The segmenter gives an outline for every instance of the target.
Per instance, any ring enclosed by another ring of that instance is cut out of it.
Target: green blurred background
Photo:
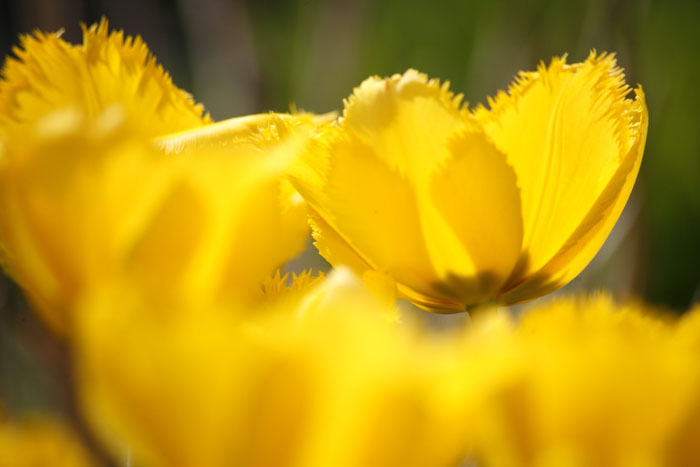
[[[269,110],[287,111],[293,102],[298,108],[319,112],[342,108],[342,99],[369,74],[390,75],[412,67],[451,82],[453,90],[463,93],[473,106],[507,85],[518,70],[534,69],[538,62],[567,52],[571,61],[582,61],[591,49],[616,52],[631,84],[642,83],[647,94],[650,117],[649,135],[640,177],[625,212],[603,249],[583,274],[563,290],[609,288],[619,298],[637,297],[681,312],[700,299],[700,90],[696,81],[700,75],[700,1],[622,0],[561,1],[539,0],[530,2],[393,0],[365,1],[178,0],[64,1],[46,0],[0,1],[0,53],[8,55],[19,33],[64,28],[67,41],[81,42],[79,22],[93,23],[106,14],[112,26],[142,37],[179,86],[192,92],[216,119]],[[42,399],[31,392],[51,386],[61,372],[50,369],[66,364],[56,349],[45,349],[42,365],[48,372],[18,371],[17,367],[32,367],[30,347],[45,340],[44,330],[26,310],[14,286],[6,282],[1,284],[0,347],[0,393],[11,406]],[[20,329],[26,337],[16,339]],[[60,391],[50,397],[63,398]]]

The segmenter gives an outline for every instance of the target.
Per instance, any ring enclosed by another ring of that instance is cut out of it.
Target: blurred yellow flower
[[[606,295],[557,301],[528,310],[517,321],[503,309],[477,313],[472,326],[460,333],[432,335],[408,324],[391,324],[382,317],[391,311],[346,269],[339,268],[324,281],[307,286],[304,300],[280,302],[279,312],[262,315],[198,309],[158,310],[127,287],[92,296],[79,316],[77,356],[84,413],[117,458],[131,445],[136,460],[150,466],[229,465],[307,465],[453,466],[467,459],[484,466],[640,466],[695,465],[700,456],[697,440],[700,435],[700,308],[679,321],[649,314],[638,305],[618,306]]]
[[[462,456],[459,432],[460,424],[452,407],[442,398],[441,374],[455,366],[441,344],[420,337],[410,328],[391,325],[382,316],[390,311],[346,269],[332,272],[326,280],[308,288],[311,300],[303,300],[297,308],[283,302],[279,312],[260,315],[207,309],[163,310],[153,308],[127,288],[93,296],[78,315],[77,350],[81,401],[86,417],[117,459],[122,457],[126,446],[131,446],[135,464],[152,466],[302,466],[309,467],[374,465],[389,466],[454,465]]]
[[[67,107],[77,107],[90,118],[96,118],[113,104],[122,105],[129,118],[141,122],[141,129],[146,136],[154,137],[201,126],[210,122],[209,116],[203,113],[202,106],[194,104],[190,95],[174,86],[170,77],[156,61],[140,37],[125,36],[122,30],[109,32],[107,20],[103,18],[100,22],[89,27],[83,26],[83,44],[73,45],[61,39],[61,33],[36,33],[20,37],[21,46],[13,49],[16,58],[8,57],[2,70],[0,85],[0,134],[17,131],[17,127],[32,124],[53,111]]]
[[[131,275],[158,300],[230,302],[263,299],[261,284],[274,269],[303,249],[308,233],[305,208],[298,194],[280,184],[281,174],[300,149],[309,126],[298,119],[270,114],[248,133],[249,140],[218,147],[186,147],[177,156],[165,153],[141,134],[139,122],[128,121],[121,107],[111,107],[93,120],[76,111],[66,110],[52,114],[6,139],[0,158],[0,242],[5,269],[25,290],[42,315],[60,332],[70,331],[73,306],[86,289],[98,286],[118,271]],[[259,133],[269,132],[272,125],[287,136],[261,140]],[[178,288],[177,297],[169,297],[171,289]]]
[[[7,419],[0,412],[0,467],[87,467],[93,464],[85,450],[73,433],[57,422],[49,419],[36,417],[23,419],[22,421],[14,421]]]
[[[166,291],[175,285],[182,288],[177,300],[245,301],[262,298],[261,283],[277,267],[302,249],[308,233],[306,205],[281,173],[299,151],[308,130],[334,116],[259,114],[212,123],[190,96],[174,86],[140,38],[125,37],[122,31],[109,32],[106,19],[85,28],[82,46],[67,44],[58,33],[23,37],[14,58],[7,58],[0,82],[0,248],[3,266],[24,289],[53,328],[61,332],[69,330],[71,309],[85,289],[106,281],[119,268],[139,277],[144,287],[163,300],[169,299]]]
[[[526,311],[517,325],[500,313],[482,316],[470,332],[463,350],[460,373],[467,407],[463,417],[468,421],[466,440],[472,457],[485,466],[645,466],[696,465],[700,458],[698,412],[700,405],[700,321],[697,314],[679,322],[647,315],[639,305],[618,306],[606,295],[588,298],[564,299]]]
[[[541,64],[537,72],[521,73],[513,86],[490,101],[491,110],[479,106],[472,114],[460,105],[462,95],[454,96],[446,86],[413,70],[384,79],[369,78],[347,99],[342,119],[326,126],[312,143],[302,163],[290,170],[293,183],[315,212],[312,219],[317,249],[332,265],[345,264],[360,272],[371,270],[394,278],[400,294],[425,309],[444,312],[464,310],[467,305],[494,300],[507,305],[529,300],[557,289],[575,277],[597,252],[622,211],[634,183],[641,160],[647,129],[647,113],[641,88],[635,89],[636,99],[627,99],[628,89],[612,55],[591,54],[585,62],[568,66],[563,59],[553,59],[548,68]]]

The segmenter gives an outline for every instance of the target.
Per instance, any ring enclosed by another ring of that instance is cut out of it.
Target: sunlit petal
[[[520,200],[515,175],[511,167],[506,164],[505,157],[497,151],[479,129],[474,129],[460,134],[453,139],[449,146],[452,156],[431,181],[432,200],[436,208],[442,215],[468,254],[475,268],[470,275],[458,275],[461,268],[454,256],[446,261],[451,264],[449,277],[442,280],[444,288],[461,303],[474,303],[490,299],[508,278],[520,255],[522,238],[522,222],[520,212]]]
[[[125,36],[123,31],[109,31],[107,20],[103,19],[100,23],[83,28],[83,45],[72,45],[62,40],[59,33],[40,33],[21,37],[21,46],[14,49],[16,58],[8,58],[3,68],[0,83],[0,131],[16,131],[16,127],[34,123],[47,114],[65,107],[76,107],[91,118],[97,117],[106,109],[115,104],[122,105],[130,118],[142,119],[142,130],[149,136],[156,136],[201,126],[211,121],[200,105],[195,105],[190,95],[175,86],[167,72],[157,63],[140,37]]]
[[[524,225],[523,257],[507,289],[523,284],[521,289],[503,300],[509,302],[525,300],[558,288],[579,273],[601,246],[622,210],[636,178],[646,136],[646,109],[641,92],[636,100],[626,98],[629,89],[612,55],[597,55],[593,52],[585,62],[568,66],[563,59],[554,59],[548,68],[541,64],[537,72],[522,73],[506,95],[503,91],[490,101],[490,111],[481,106],[475,113],[494,142],[505,154],[516,173],[521,194]]]

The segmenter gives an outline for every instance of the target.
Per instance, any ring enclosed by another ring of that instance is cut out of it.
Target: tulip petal
[[[3,267],[28,293],[32,302],[56,330],[64,332],[69,320],[67,314],[71,304],[86,281],[99,282],[109,268],[139,233],[166,191],[172,172],[163,161],[162,155],[144,141],[133,137],[124,127],[116,124],[121,114],[117,109],[112,109],[93,122],[86,122],[77,112],[61,111],[44,118],[26,136],[8,141],[0,169],[0,241],[4,250]]]
[[[388,79],[368,78],[346,102],[342,124],[345,130],[363,140],[373,148],[377,156],[391,168],[412,181],[423,181],[438,164],[450,157],[446,144],[450,137],[463,125],[464,113],[460,107],[462,95],[454,96],[448,89],[449,83],[440,84],[438,80],[429,80],[427,76],[414,70],[409,70],[402,75],[395,75]]]
[[[148,288],[152,290],[168,290],[168,281],[181,280],[176,284],[181,290],[179,297],[197,302],[213,298],[218,304],[262,298],[260,286],[271,271],[302,250],[308,235],[305,207],[293,204],[289,190],[279,183],[287,163],[302,149],[303,137],[290,137],[277,144],[264,154],[251,144],[241,144],[228,148],[191,147],[172,160],[179,167],[178,178],[166,201],[145,231],[131,256],[132,275],[139,275],[145,283],[149,277],[162,282]],[[191,258],[184,269],[179,263],[186,255]],[[155,266],[161,262],[162,270]]]
[[[301,152],[306,139],[300,134],[283,139],[264,151],[251,142],[223,148],[191,147],[176,155],[165,154],[133,128],[120,108],[113,107],[95,120],[66,109],[47,116],[25,131],[6,140],[0,162],[0,238],[3,266],[27,292],[31,300],[55,330],[62,334],[71,333],[74,306],[88,290],[102,285],[124,270],[159,300],[177,300],[168,291],[178,288],[177,298],[191,301],[211,299],[220,303],[263,299],[260,286],[269,273],[302,250],[308,237],[305,206],[282,178],[287,165]]]
[[[567,242],[608,185],[639,135],[631,101],[625,99],[628,89],[612,55],[597,55],[593,52],[584,63],[566,66],[564,59],[554,59],[548,68],[541,65],[536,73],[523,73],[507,93],[501,92],[491,103],[491,111],[481,107],[474,112],[498,148],[506,154],[517,175],[521,192],[524,228],[524,251],[528,252],[526,274],[534,273],[550,261]]]
[[[423,238],[415,194],[409,182],[379,158],[373,148],[356,138],[350,136],[337,139],[334,145],[331,162],[332,168],[325,189],[328,194],[327,221],[373,269],[388,273],[398,281],[419,289],[425,289],[435,275]]]
[[[492,296],[510,275],[520,255],[522,236],[522,225],[520,201],[514,170],[506,163],[505,158],[490,142],[481,131],[476,129],[464,132],[450,142],[451,157],[433,179],[430,186],[434,204],[454,232],[479,272],[468,277],[453,277],[451,281],[443,281],[453,297],[460,297],[462,302],[468,304],[485,300]]]
[[[312,235],[314,239],[314,245],[322,257],[336,268],[343,265],[349,267],[360,277],[365,271],[371,270],[371,266],[366,263],[338,233],[338,232],[329,226],[319,215],[312,211],[308,219],[312,229]]]
[[[391,275],[401,286],[417,294],[450,298],[434,287],[446,273],[474,274],[474,265],[461,244],[442,217],[432,205],[428,188],[432,176],[451,156],[448,146],[449,139],[463,128],[468,116],[460,107],[461,96],[455,96],[448,91],[448,86],[410,69],[404,75],[395,75],[388,79],[370,78],[361,85],[346,102],[343,117],[336,125],[328,125],[311,145],[303,161],[290,174],[295,186],[329,228],[337,232],[328,238],[338,237],[372,269]],[[332,251],[340,242],[332,241],[319,243],[325,250],[324,257],[349,256],[344,253],[337,255]]]
[[[644,95],[641,87],[635,90],[637,98],[630,106],[630,111],[633,115],[638,135],[633,141],[632,146],[608,185],[598,198],[577,229],[550,261],[533,276],[522,282],[504,294],[501,300],[505,303],[518,303],[556,290],[570,281],[579,274],[597,253],[617,221],[628,199],[633,187],[641,164],[645,143],[648,124],[648,117]]]
[[[334,114],[317,115],[303,113],[291,115],[270,112],[232,118],[207,125],[181,131],[157,137],[154,142],[168,154],[178,154],[187,150],[231,147],[242,144],[249,144],[263,147],[278,143],[280,139],[294,132],[309,130],[334,118]]]

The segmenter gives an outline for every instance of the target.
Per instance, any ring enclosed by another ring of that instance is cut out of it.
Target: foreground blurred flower
[[[33,124],[45,115],[66,107],[78,108],[90,118],[96,118],[105,110],[115,104],[122,105],[128,118],[141,121],[141,129],[146,136],[158,136],[201,126],[210,122],[209,116],[204,114],[201,106],[193,103],[190,95],[174,86],[169,76],[156,61],[140,37],[125,36],[122,31],[109,32],[107,20],[103,19],[100,23],[87,27],[83,26],[83,45],[73,45],[61,39],[61,33],[49,33],[35,32],[34,36],[21,36],[21,47],[13,48],[16,58],[8,58],[3,68],[0,83],[0,133],[17,131],[17,127]]]
[[[0,162],[0,243],[3,248],[3,264],[11,276],[25,289],[34,305],[58,332],[70,330],[72,306],[84,291],[100,285],[117,272],[130,274],[159,300],[170,300],[168,292],[175,287],[179,292],[173,299],[225,303],[263,299],[261,286],[265,278],[279,265],[302,250],[308,233],[304,208],[294,199],[299,196],[280,185],[280,176],[303,144],[303,132],[310,128],[295,118],[270,115],[266,124],[288,133],[282,142],[277,130],[271,141],[250,129],[247,140],[216,148],[185,148],[176,156],[164,153],[142,136],[138,123],[128,121],[120,107],[112,107],[95,119],[86,119],[82,113],[67,110],[51,114],[34,125],[6,139]]]
[[[440,374],[454,365],[437,342],[425,342],[408,329],[397,328],[382,318],[389,311],[347,269],[335,270],[324,282],[306,283],[306,298],[292,306],[286,301],[276,313],[249,315],[209,309],[153,308],[127,286],[92,297],[78,315],[77,352],[84,413],[116,458],[122,458],[127,446],[131,446],[135,464],[151,466],[354,466],[365,465],[400,466],[454,465],[461,456],[456,413],[441,395]]]
[[[564,299],[526,311],[520,323],[515,324],[503,314],[481,317],[470,332],[462,357],[463,367],[459,370],[471,408],[465,412],[465,418],[474,421],[468,427],[467,438],[472,457],[485,466],[691,466],[700,463],[700,425],[698,421],[700,404],[700,309],[679,321],[648,315],[641,306],[617,306],[606,295],[573,300]]]
[[[597,252],[623,209],[637,175],[647,131],[647,113],[641,88],[636,89],[636,100],[626,98],[628,89],[612,55],[592,55],[583,63],[567,66],[563,59],[554,59],[549,67],[541,66],[536,73],[522,73],[507,94],[502,92],[491,103],[491,110],[481,107],[471,114],[460,106],[461,96],[451,95],[446,86],[412,70],[386,79],[369,78],[346,100],[344,114],[337,124],[327,126],[310,148],[303,163],[292,170],[293,183],[314,210],[314,234],[318,250],[331,264],[347,264],[359,272],[374,270],[394,278],[400,293],[421,307],[435,311],[456,311],[475,303],[492,300],[507,304],[529,300],[557,289],[577,275]]]
[[[78,440],[73,434],[60,424],[55,421],[43,418],[28,418],[21,421],[13,421],[4,418],[4,414],[0,413],[0,467],[85,467],[94,465]]]
[[[454,466],[466,458],[485,466],[637,466],[696,465],[700,457],[697,441],[700,431],[700,308],[681,321],[650,316],[639,306],[617,306],[606,296],[561,301],[531,309],[517,322],[502,310],[481,313],[463,334],[431,336],[407,324],[391,325],[382,317],[389,311],[348,270],[340,268],[322,282],[306,283],[304,300],[283,303],[277,313],[250,315],[210,309],[156,309],[127,286],[101,292],[83,304],[88,308],[78,315],[77,351],[83,412],[117,459],[129,445],[136,461],[148,466],[301,465]]]

